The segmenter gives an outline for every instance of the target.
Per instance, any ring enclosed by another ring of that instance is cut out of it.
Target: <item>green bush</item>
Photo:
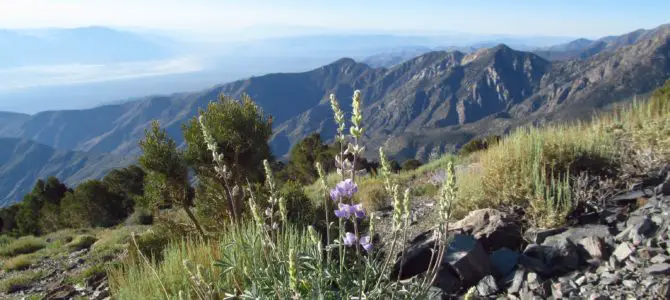
[[[71,242],[67,244],[68,249],[71,251],[76,251],[90,248],[97,240],[96,236],[90,235],[80,235],[76,237],[71,241]]]
[[[4,248],[6,246],[10,244],[10,243],[15,239],[11,237],[6,235],[0,235],[0,247]]]
[[[7,246],[0,249],[0,256],[15,256],[21,254],[25,254],[32,253],[46,247],[46,243],[43,239],[32,236],[25,236],[10,242]]]
[[[31,266],[36,262],[34,256],[27,254],[23,254],[9,259],[5,261],[3,265],[3,269],[7,271],[16,271],[28,269]]]
[[[153,224],[154,219],[152,214],[150,210],[142,208],[136,208],[134,212],[129,216],[125,223],[127,225],[149,225]]]
[[[359,186],[359,191],[356,197],[356,203],[362,203],[367,210],[374,211],[378,210],[382,208],[389,203],[387,203],[388,194],[385,189],[384,182],[380,179],[372,178],[362,180]]]
[[[415,170],[415,169],[419,168],[419,167],[424,164],[420,161],[415,159],[409,159],[405,161],[404,161],[402,165],[402,170],[407,171]]]
[[[490,146],[495,145],[500,141],[500,136],[493,135],[495,136],[490,136],[482,138],[476,138],[471,140],[462,146],[459,151],[459,155],[465,156],[470,154],[476,152],[489,148]]]
[[[305,193],[304,189],[302,184],[296,181],[289,181],[284,184],[279,192],[280,196],[286,198],[288,213],[288,219],[298,224],[308,224],[314,220],[315,214],[315,209],[312,204],[312,203]]]

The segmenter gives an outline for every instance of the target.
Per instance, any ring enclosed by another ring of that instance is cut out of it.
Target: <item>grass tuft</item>
[[[44,274],[40,271],[32,272],[28,271],[8,276],[4,279],[0,280],[0,292],[7,293],[14,293],[20,291],[29,287],[31,283],[41,278]]]
[[[3,269],[7,271],[18,271],[27,269],[33,265],[36,261],[35,256],[28,254],[23,254],[6,260],[3,264]]]
[[[4,256],[11,257],[22,254],[27,254],[35,252],[47,246],[44,240],[40,238],[32,236],[26,236],[12,241],[6,246],[0,249],[0,256]]]
[[[97,240],[97,238],[92,235],[87,234],[83,235],[79,235],[74,238],[71,242],[67,244],[67,246],[70,251],[77,251],[90,248]]]

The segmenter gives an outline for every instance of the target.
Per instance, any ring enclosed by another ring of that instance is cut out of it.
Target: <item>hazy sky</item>
[[[445,0],[426,1],[414,0],[347,0],[329,1],[271,0],[36,0],[0,0],[0,27],[11,28],[38,27],[70,27],[95,25],[193,31],[199,33],[219,33],[251,26],[301,26],[346,29],[361,29],[395,31],[405,30],[428,31],[454,31],[470,33],[571,36],[595,37],[612,34],[620,34],[640,28],[651,28],[670,21],[670,0],[626,0],[560,0],[554,1],[532,0],[461,0],[457,1]]]

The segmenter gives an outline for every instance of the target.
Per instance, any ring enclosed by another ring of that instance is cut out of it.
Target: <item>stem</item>
[[[235,202],[232,191],[230,188],[228,181],[225,177],[226,176],[225,174],[221,174],[226,192],[228,195],[229,203],[229,207],[231,214],[231,220],[232,218],[235,222],[239,221],[237,220],[238,218],[236,212],[236,207]]]
[[[326,244],[327,246],[330,242],[330,234],[331,226],[329,220],[329,214],[330,212],[328,208],[329,201],[332,201],[327,193],[326,187],[324,185],[324,206],[325,210],[326,228]],[[326,255],[327,265],[330,265],[331,258],[331,254],[330,251],[326,251]],[[325,181],[325,178],[322,179]]]
[[[181,199],[183,209],[184,209],[188,216],[194,224],[197,230],[203,239],[203,240],[207,239],[204,231],[200,224],[197,220],[195,216],[190,209],[187,197],[187,194],[186,187],[184,187],[181,192],[181,195],[179,195]]]
[[[398,276],[397,280],[399,281],[400,279],[401,273],[402,275],[403,266],[405,259],[406,249],[403,249],[401,256],[400,265]],[[408,213],[405,218],[405,224],[403,232],[402,242],[404,243],[406,239],[407,235],[407,229],[409,225],[409,220],[410,214]]]
[[[375,290],[381,283],[381,281],[384,276],[382,275],[385,273],[394,251],[395,251],[397,236],[397,231],[394,230],[393,235],[393,239],[390,252],[389,252],[383,265],[382,270],[380,273],[381,274],[378,279],[377,283],[375,285]]]

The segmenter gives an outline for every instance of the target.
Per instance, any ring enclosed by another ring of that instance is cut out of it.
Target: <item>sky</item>
[[[253,28],[271,33],[302,28],[319,28],[325,30],[434,33],[453,32],[480,34],[534,35],[552,36],[593,37],[625,33],[640,28],[652,28],[670,21],[670,0],[562,0],[558,1],[502,0],[434,0],[340,0],[336,1],[274,0],[37,0],[0,0],[0,28],[76,27],[96,25],[123,28],[137,28],[168,31],[190,32],[196,34],[224,34]]]

